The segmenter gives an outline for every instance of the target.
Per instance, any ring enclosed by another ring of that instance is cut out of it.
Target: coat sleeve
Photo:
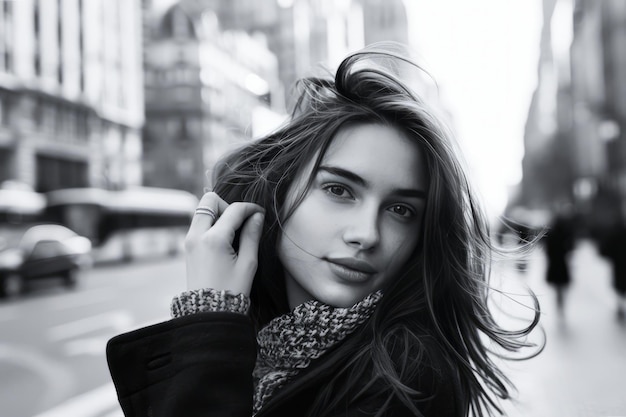
[[[170,417],[174,416],[199,417],[250,417],[252,413],[253,388],[252,373],[256,357],[256,342],[252,323],[247,315],[229,312],[211,312],[189,315],[120,335],[110,340],[107,346],[107,361],[122,409],[126,417]]]

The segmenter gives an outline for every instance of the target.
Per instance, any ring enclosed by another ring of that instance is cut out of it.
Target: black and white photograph
[[[0,0],[0,417],[626,417],[626,18],[625,0]]]

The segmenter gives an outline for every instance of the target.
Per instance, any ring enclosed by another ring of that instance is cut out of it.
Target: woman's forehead
[[[427,186],[427,179],[423,151],[420,146],[399,130],[382,124],[361,124],[343,128],[338,131],[329,146],[320,163],[320,167],[330,166],[349,171],[367,180],[372,181],[379,179],[386,179],[388,183],[400,188],[415,188],[425,190]]]

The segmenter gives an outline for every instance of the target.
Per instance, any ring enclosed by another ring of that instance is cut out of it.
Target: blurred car
[[[0,298],[14,297],[26,291],[31,280],[54,278],[60,278],[62,283],[69,288],[75,287],[78,281],[79,270],[92,266],[91,249],[91,241],[87,238],[79,235],[64,226],[53,224],[26,225],[0,225]]]

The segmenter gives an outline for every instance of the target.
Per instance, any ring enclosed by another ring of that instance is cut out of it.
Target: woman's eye
[[[409,207],[399,204],[397,204],[390,207],[389,210],[393,213],[403,217],[412,217],[414,214],[413,209],[412,211]]]
[[[347,198],[351,197],[351,195],[347,188],[343,186],[335,184],[331,184],[323,187],[326,192],[331,195],[335,197]]]

